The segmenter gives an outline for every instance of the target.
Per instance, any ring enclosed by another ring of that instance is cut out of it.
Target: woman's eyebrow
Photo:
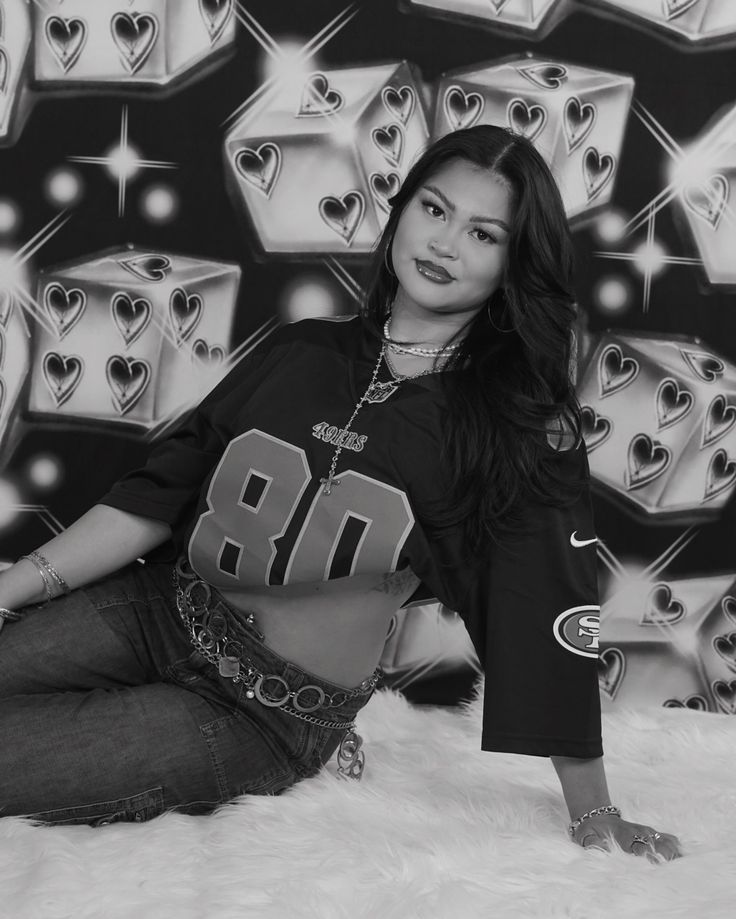
[[[509,227],[503,220],[496,218],[479,215],[473,215],[468,219],[472,222],[490,223],[498,226],[505,231],[509,233]],[[432,185],[427,185],[423,187],[428,191],[436,195],[443,203],[449,211],[454,212],[456,209],[455,205],[448,199],[440,189]]]

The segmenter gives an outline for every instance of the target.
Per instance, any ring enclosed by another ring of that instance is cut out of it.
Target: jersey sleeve
[[[597,573],[596,541],[589,485],[589,470],[584,442],[576,448],[556,454],[567,475],[582,481],[582,491],[576,503],[564,509],[531,502],[522,509],[522,534],[507,544],[493,545],[489,559],[467,593],[460,609],[485,672],[483,721],[481,745],[483,750],[544,756],[597,757],[602,755],[600,704],[597,667],[600,612]]]
[[[268,343],[238,362],[195,409],[187,413],[171,434],[153,447],[144,466],[129,473],[117,481],[98,502],[131,513],[162,521],[173,527],[180,525],[194,506],[204,481],[220,457],[230,437],[232,423],[240,405],[257,384],[268,363],[278,359],[293,337],[287,326],[272,335]]]

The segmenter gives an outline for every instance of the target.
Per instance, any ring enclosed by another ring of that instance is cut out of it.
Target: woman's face
[[[511,218],[511,195],[509,189],[487,170],[476,167],[463,160],[453,160],[429,177],[409,202],[398,221],[391,250],[391,259],[398,282],[397,302],[417,315],[467,313],[468,317],[486,304],[489,296],[503,283]]]

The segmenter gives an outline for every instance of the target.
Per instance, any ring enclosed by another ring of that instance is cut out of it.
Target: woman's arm
[[[158,520],[128,513],[106,505],[95,505],[66,530],[41,547],[39,551],[61,575],[72,589],[98,579],[122,567],[167,540],[171,534],[171,526]],[[47,599],[45,587],[37,568],[25,558],[0,573],[0,607],[15,609]]]

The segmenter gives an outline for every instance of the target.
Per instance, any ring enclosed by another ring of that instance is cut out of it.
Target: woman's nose
[[[448,233],[441,236],[435,236],[429,243],[429,249],[436,255],[447,258],[454,258],[456,255],[456,245],[452,238]]]

